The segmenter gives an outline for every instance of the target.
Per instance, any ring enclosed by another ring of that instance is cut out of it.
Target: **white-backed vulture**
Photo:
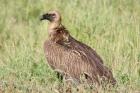
[[[48,39],[45,41],[44,46],[45,57],[46,57],[48,63],[52,68],[53,69],[62,74],[66,76],[64,77],[70,78],[70,77],[80,82],[80,77],[81,75],[85,75],[85,77],[88,83],[98,83],[99,85],[100,80],[106,81],[114,85],[116,82],[116,81],[113,77],[111,70],[108,69],[103,63],[103,61],[99,55],[90,47],[83,43],[79,41],[78,41],[70,35],[68,30],[61,24],[61,17],[59,12],[57,11],[51,11],[47,13],[43,15],[42,14],[41,20],[47,20],[49,21],[48,26]]]

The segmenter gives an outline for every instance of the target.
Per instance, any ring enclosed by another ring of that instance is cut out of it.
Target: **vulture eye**
[[[51,15],[54,19],[56,16],[55,14],[51,14]]]

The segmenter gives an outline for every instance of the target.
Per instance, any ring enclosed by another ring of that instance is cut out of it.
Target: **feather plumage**
[[[45,41],[44,45],[44,49],[45,55],[47,59],[48,64],[54,69],[59,69],[64,72],[67,78],[71,77],[79,81],[80,83],[80,77],[83,73],[84,74],[87,76],[87,82],[90,83],[98,83],[99,85],[99,78],[105,79],[107,81],[115,85],[116,81],[113,77],[112,72],[103,64],[103,60],[101,58],[92,48],[81,42],[75,39],[70,35],[68,30],[61,24],[61,18],[60,14],[56,11],[52,11],[54,12],[49,12],[48,15],[51,14],[52,16],[52,14],[56,15],[54,19],[50,19],[52,20],[46,19],[50,21],[48,27],[49,36],[48,40]]]

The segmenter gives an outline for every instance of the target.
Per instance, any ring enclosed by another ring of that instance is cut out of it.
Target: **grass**
[[[72,36],[79,40],[96,49],[103,59],[105,64],[112,69],[114,77],[115,77],[119,85],[114,89],[121,93],[140,93],[140,5],[140,0],[84,0],[21,0],[0,0],[0,93],[55,93],[55,90],[59,82],[55,75],[53,71],[48,65],[44,56],[43,48],[43,44],[47,37],[47,22],[40,22],[39,19],[40,15],[50,10],[59,10],[62,15],[63,23],[70,32]],[[109,93],[103,90],[99,90],[99,93]],[[88,89],[80,93],[90,93]]]

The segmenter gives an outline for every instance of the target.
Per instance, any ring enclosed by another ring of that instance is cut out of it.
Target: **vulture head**
[[[49,11],[49,12],[42,15],[40,19],[41,20],[48,20],[50,22],[54,22],[52,23],[56,22],[55,23],[59,22],[60,24],[61,20],[61,17],[58,11]]]
[[[61,23],[61,16],[59,12],[57,11],[49,11],[49,12],[42,15],[40,19],[41,20],[48,20],[49,21],[48,28],[49,39],[50,39],[56,42],[61,41],[61,40],[64,41],[66,40],[67,41],[69,35],[68,31],[65,30],[65,28]]]

